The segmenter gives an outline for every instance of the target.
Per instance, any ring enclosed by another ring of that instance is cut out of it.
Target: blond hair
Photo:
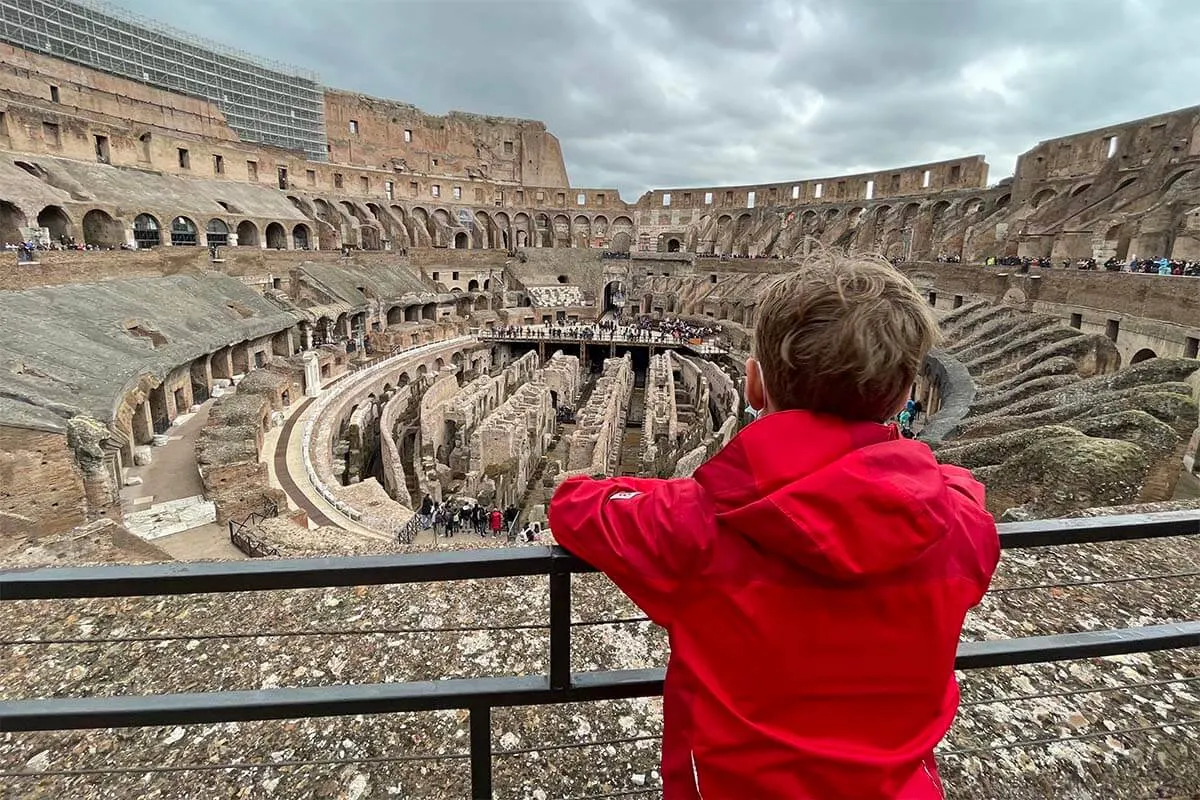
[[[772,280],[759,296],[754,337],[754,353],[761,366],[765,388],[776,410],[802,409],[857,420],[882,421],[895,411],[908,394],[928,350],[941,339],[936,317],[912,284],[882,257],[821,251],[806,259],[800,268]]]

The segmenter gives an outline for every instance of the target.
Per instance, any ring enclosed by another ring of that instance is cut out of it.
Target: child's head
[[[771,280],[758,299],[754,340],[754,355],[747,364],[747,399],[754,408],[777,411],[802,409],[857,420],[884,421],[903,405],[928,350],[938,342],[940,334],[933,312],[909,281],[881,257],[822,252],[809,259],[800,268]]]

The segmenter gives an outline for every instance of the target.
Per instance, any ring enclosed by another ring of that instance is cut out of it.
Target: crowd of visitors
[[[652,319],[646,316],[633,321],[621,320],[607,320],[596,323],[507,326],[491,329],[489,336],[496,338],[529,339],[571,339],[600,342],[611,341],[656,342],[708,340],[721,334],[721,325],[699,325],[676,319]]]
[[[759,255],[737,254],[697,253],[694,255],[698,259],[742,260],[780,260],[784,257],[780,255]]]
[[[63,236],[60,242],[38,242],[32,241],[14,242],[4,242],[3,249],[7,252],[16,252],[19,264],[34,261],[34,253],[41,252],[66,251],[94,251],[135,250],[136,248],[124,242],[118,247],[78,243],[72,238]]]
[[[1158,257],[1146,259],[1130,258],[1127,262],[1113,256],[1101,264],[1094,258],[1064,259],[1058,263],[1061,269],[1075,269],[1085,271],[1103,271],[1182,276],[1200,276],[1200,261],[1196,261]],[[1055,268],[1054,262],[1048,257],[1006,256],[1004,257],[990,257],[985,260],[986,266],[1011,266],[1027,270],[1031,268],[1048,269]]]
[[[659,332],[677,341],[693,340],[697,339],[706,340],[720,335],[722,331],[720,324],[704,325],[699,325],[673,318],[654,319],[648,316],[642,316],[632,326],[635,330]]]
[[[507,542],[532,543],[538,542],[543,533],[541,523],[530,523],[518,530],[516,524],[520,511],[512,505],[502,510],[497,507],[488,508],[473,498],[462,499],[451,497],[435,503],[429,495],[425,495],[418,510],[418,517],[422,530],[431,530],[437,537],[452,538],[457,534],[474,534],[483,538],[505,538]]]

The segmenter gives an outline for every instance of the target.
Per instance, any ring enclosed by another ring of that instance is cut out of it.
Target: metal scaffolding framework
[[[316,74],[268,61],[137,16],[95,0],[0,0],[0,40],[12,45],[160,88],[213,102],[223,111],[230,126],[246,141],[303,151],[312,160],[327,161],[323,91]]]

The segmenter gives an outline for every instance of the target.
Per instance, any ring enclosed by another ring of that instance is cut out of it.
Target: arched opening
[[[1071,191],[1071,196],[1075,197],[1080,195],[1092,187],[1092,183],[1085,183],[1080,185]]]
[[[939,224],[944,218],[951,205],[950,201],[942,200],[934,204],[931,211],[931,221],[933,225]]]
[[[1128,256],[1131,238],[1128,225],[1118,224],[1110,228],[1105,235],[1106,244],[1113,250],[1113,256],[1118,260],[1123,262]]]
[[[155,247],[161,244],[161,236],[159,222],[154,216],[147,214],[139,214],[134,221],[134,238],[136,245],[139,249],[147,249]]]
[[[476,292],[480,290],[480,285],[478,280],[473,279],[468,281],[467,290],[469,292]]]
[[[454,241],[454,249],[469,249],[469,236],[464,232],[459,232],[455,234]]]
[[[1053,189],[1046,188],[1036,193],[1031,200],[1031,205],[1034,209],[1038,208],[1053,199],[1056,195]]]
[[[403,372],[398,378],[397,382],[400,387],[408,386],[411,382],[411,378],[407,372]]]
[[[400,306],[394,306],[387,311],[387,323],[388,327],[402,324],[405,320],[405,309]]]
[[[307,250],[310,248],[311,237],[309,228],[303,224],[297,224],[293,229],[293,245],[295,250]]]
[[[71,223],[66,213],[60,206],[52,205],[45,208],[38,214],[37,223],[39,227],[48,229],[51,240],[65,243],[72,238],[72,228]]]
[[[1131,176],[1122,181],[1117,187],[1116,190],[1118,192],[1128,187],[1133,184],[1137,181],[1137,176]]]
[[[239,224],[237,228],[238,246],[259,246],[259,231],[256,225],[252,222],[248,220]]]
[[[1147,348],[1143,348],[1135,353],[1130,360],[1130,364],[1135,364],[1158,357],[1154,350]]]
[[[440,357],[435,360],[435,371],[440,372],[445,368],[445,362],[443,358]]]
[[[630,234],[626,232],[621,232],[614,235],[611,242],[610,249],[612,252],[623,253],[629,253],[631,248],[632,238]]]
[[[619,315],[624,308],[626,303],[626,296],[623,290],[621,281],[610,281],[604,288],[604,312],[613,311]]]
[[[0,243],[18,243],[24,239],[20,229],[26,225],[25,215],[16,205],[7,201],[0,201]]]
[[[516,239],[517,247],[524,248],[528,246],[528,232],[522,229],[519,229],[516,234]]]
[[[114,248],[120,247],[125,241],[125,233],[121,224],[105,211],[98,209],[94,209],[87,212],[83,218],[83,231],[85,244],[94,246]]]
[[[411,305],[404,308],[404,320],[407,322],[420,322],[421,306],[417,305]]]
[[[214,218],[207,223],[206,228],[206,233],[207,241],[209,246],[225,246],[228,244],[229,228],[227,224],[221,219]]]
[[[667,253],[678,253],[681,249],[681,241],[677,238],[670,238],[667,242]]]
[[[1011,200],[1011,193],[1006,193],[999,198],[996,203],[996,208],[998,209],[1003,208],[1008,206]]]
[[[1167,191],[1176,184],[1179,180],[1194,171],[1190,169],[1186,169],[1176,173],[1168,178],[1163,185],[1163,191]]]
[[[437,313],[437,307],[435,303],[427,303],[422,308],[422,318],[427,321],[436,321]]]
[[[171,242],[172,246],[193,246],[197,245],[198,241],[197,229],[194,223],[188,218],[180,216],[173,219],[171,226]]]
[[[267,245],[268,249],[281,250],[287,249],[287,236],[285,228],[277,222],[272,222],[267,227],[265,232]]]

